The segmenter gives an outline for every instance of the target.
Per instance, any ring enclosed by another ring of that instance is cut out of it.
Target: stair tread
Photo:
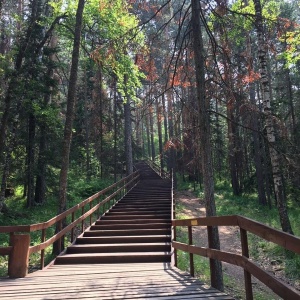
[[[172,252],[168,251],[152,252],[154,251],[150,252],[124,252],[104,253],[82,253],[68,254],[64,254],[60,256],[58,256],[58,258],[77,257],[83,257],[81,256],[88,257],[101,257],[112,256],[116,257],[129,256],[133,256],[131,257],[138,256],[153,256],[170,255],[171,253]]]
[[[68,247],[69,248],[73,248],[71,247],[78,248],[95,247],[109,247],[111,246],[116,247],[121,246],[119,247],[130,246],[137,246],[137,244],[135,243],[125,243],[127,244],[122,243],[118,244],[118,243],[116,244],[75,244]],[[138,243],[138,245],[142,246],[146,246],[167,245],[171,245],[171,242],[160,242],[156,243]]]
[[[142,162],[140,174],[141,175],[139,183],[118,201],[77,239],[75,244],[69,246],[64,254],[56,258],[56,264],[110,263],[124,263],[128,262],[133,263],[170,262],[171,258],[171,181],[162,179],[153,169]]]

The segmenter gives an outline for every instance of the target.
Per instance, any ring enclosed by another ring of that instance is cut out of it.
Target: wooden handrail
[[[251,274],[275,292],[276,294],[285,299],[300,299],[300,293],[295,290],[290,286],[282,282],[258,266],[248,258],[249,254],[247,236],[247,232],[254,234],[266,240],[281,246],[287,250],[300,254],[300,238],[294,236],[253,220],[237,215],[233,215],[231,216],[208,217],[179,220],[172,220],[172,226],[177,227],[186,225],[191,233],[193,226],[204,226],[208,227],[213,226],[237,226],[240,228],[241,232],[242,255],[204,247],[199,247],[191,244],[189,238],[189,243],[183,243],[173,240],[172,245],[174,251],[179,250],[185,251],[191,255],[195,254],[212,259],[216,259],[220,261],[229,263],[243,268],[245,273],[245,282],[246,300],[253,299],[251,279]],[[190,270],[193,270],[194,266],[190,266]],[[191,263],[193,264],[193,259],[190,259]]]
[[[29,244],[27,249],[21,249],[21,251],[29,253],[27,255],[41,251],[41,268],[44,268],[44,250],[49,246],[63,237],[69,232],[73,232],[73,228],[79,224],[84,222],[84,220],[90,217],[90,224],[92,215],[107,203],[111,206],[111,200],[120,194],[124,194],[125,189],[129,189],[137,183],[139,179],[139,172],[137,171],[132,174],[124,178],[110,186],[100,191],[64,212],[45,222],[29,225],[7,226],[0,226],[0,233],[8,233],[12,236],[17,236],[16,233],[27,233],[38,231],[42,231],[41,243],[30,247]],[[46,229],[67,218],[68,216],[72,216],[71,223],[46,240],[45,233]],[[0,255],[12,255],[16,250],[20,251],[20,249],[15,249],[13,244],[6,247],[0,247]],[[17,275],[20,274],[14,270],[13,262],[9,266],[9,273],[10,277],[23,277],[27,274],[27,270],[21,272],[22,276]],[[99,203],[93,205],[92,202],[109,192],[113,192]],[[81,211],[81,215],[76,219],[74,217],[76,211]],[[84,213],[84,207],[89,204],[89,210]],[[28,262],[24,262],[23,265],[28,266]],[[73,236],[71,236],[71,242],[73,242]]]
[[[164,179],[171,179],[171,177],[169,173],[163,169],[158,165],[154,162],[150,160],[148,160],[147,163],[152,169]]]

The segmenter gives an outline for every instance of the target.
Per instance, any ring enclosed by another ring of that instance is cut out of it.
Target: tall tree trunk
[[[173,169],[174,175],[176,174],[176,151],[175,146],[173,142],[175,137],[174,136],[174,130],[173,107],[173,96],[171,91],[170,89],[167,93],[168,111],[168,128],[169,138],[171,142],[170,146],[168,150],[169,155],[168,160],[168,169],[171,170]],[[176,176],[174,176],[174,187],[176,187]]]
[[[260,73],[261,77],[260,80],[262,88],[263,100],[263,105],[266,122],[267,139],[269,144],[269,152],[271,161],[275,193],[277,202],[277,206],[279,214],[282,230],[291,234],[293,233],[289,218],[288,216],[286,200],[284,190],[281,166],[281,156],[277,149],[277,145],[275,133],[275,128],[273,122],[273,117],[271,109],[271,92],[270,75],[267,66],[267,44],[265,40],[261,4],[260,0],[254,0],[256,19],[256,26],[258,42],[258,56],[260,67]]]
[[[35,194],[35,198],[34,196],[35,203],[40,203],[40,204],[45,202],[46,190],[46,179],[47,161],[46,157],[47,139],[47,132],[45,124],[41,124],[40,129],[40,136],[39,153],[37,165],[37,174],[36,179]]]
[[[97,76],[99,80],[99,96],[98,94],[99,100],[99,114],[100,122],[99,126],[100,144],[100,157],[101,159],[100,164],[101,162],[100,169],[100,174],[101,178],[103,178],[104,168],[104,164],[103,145],[103,99],[103,82],[101,66],[99,64],[97,72],[98,73]]]
[[[146,124],[146,129],[147,145],[147,153],[148,151],[147,156],[149,160],[151,157],[151,146],[150,129],[150,118],[149,113],[147,110],[146,117],[146,121],[145,126]]]
[[[67,200],[66,196],[67,192],[67,183],[69,166],[69,162],[70,148],[72,137],[72,131],[74,115],[76,98],[76,94],[77,80],[79,59],[80,47],[81,34],[82,24],[82,19],[85,2],[85,0],[79,0],[76,15],[76,19],[74,35],[74,41],[73,45],[72,58],[68,90],[67,99],[67,108],[65,125],[64,130],[64,136],[62,148],[62,158],[60,175],[59,192],[59,200],[58,213],[60,214],[66,210],[66,204]],[[53,251],[57,253],[60,248],[57,243],[53,248]],[[62,224],[58,224],[56,231],[62,230],[61,229]],[[62,242],[62,247],[64,246]]]
[[[86,160],[85,164],[86,172],[86,177],[89,182],[91,178],[91,170],[90,141],[90,117],[89,112],[88,93],[88,84],[87,80],[88,74],[87,69],[85,63],[84,76],[84,117],[85,137],[85,144]]]
[[[162,112],[162,107],[159,103],[158,97],[156,100],[157,122],[158,137],[159,143],[159,148],[160,166],[160,167],[162,171],[164,167],[163,160],[163,149],[162,132],[162,121],[163,117]]]
[[[37,171],[35,191],[35,199],[34,197],[36,203],[44,203],[46,195],[46,182],[47,160],[47,154],[46,156],[48,134],[47,131],[47,124],[41,119],[40,128],[40,133],[39,150],[37,166]],[[53,89],[51,86],[49,91],[44,96],[44,101],[43,105],[45,109],[51,101],[51,97],[53,96]],[[57,36],[55,34],[51,38],[50,43],[50,47],[55,50],[58,40]],[[48,66],[47,76],[53,80],[54,76],[54,70],[52,66]],[[56,58],[53,52],[49,57],[50,62],[55,62]]]
[[[162,101],[163,113],[164,121],[163,125],[164,129],[164,144],[166,144],[168,140],[168,119],[167,115],[168,116],[166,108],[165,99],[165,95],[163,92],[162,97]]]
[[[213,175],[212,152],[210,137],[210,125],[209,116],[207,111],[208,107],[205,97],[205,59],[203,55],[204,49],[202,36],[202,32],[200,16],[201,11],[200,2],[197,0],[191,0],[192,14],[192,18],[193,44],[195,64],[196,74],[197,98],[198,102],[199,131],[200,149],[202,165],[204,189],[204,194],[206,206],[206,216],[216,216],[216,209],[214,195],[214,182]],[[222,268],[221,262],[210,258],[210,263],[212,272],[211,277],[211,282],[212,286],[222,291],[224,290]],[[209,234],[209,248],[220,249],[220,245],[218,229],[217,227],[210,227]]]
[[[118,134],[117,129],[118,131],[117,120],[117,86],[116,81],[115,79],[113,88],[114,102],[114,182],[117,182],[117,138]]]
[[[125,147],[126,167],[126,174],[127,176],[133,173],[133,161],[132,140],[132,131],[131,114],[130,97],[126,94],[126,99],[124,105],[124,119],[125,141]],[[124,78],[125,86],[127,83],[127,75],[126,74]]]
[[[35,117],[32,112],[31,114],[30,112],[28,123],[28,138],[27,159],[27,182],[28,186],[27,199],[27,207],[31,207],[34,203],[34,174],[35,152],[35,139],[36,121]]]
[[[127,176],[133,173],[133,163],[132,144],[132,133],[131,114],[130,101],[128,97],[125,104],[124,102],[125,127],[125,147],[126,167],[126,174]]]
[[[151,155],[152,161],[155,161],[155,155],[156,157],[155,151],[154,134],[154,129],[153,112],[153,108],[152,104],[150,104],[149,109],[149,117],[150,129],[151,145]]]
[[[262,153],[261,148],[262,147],[259,134],[260,124],[260,119],[258,115],[254,112],[253,111],[253,116],[251,119],[251,124],[253,140],[254,160],[255,167],[256,171],[256,177],[258,196],[259,204],[264,205],[268,204],[267,203],[267,202],[264,182],[265,184],[265,178],[263,164],[263,157]],[[255,105],[255,88],[253,84],[250,84],[250,100],[251,104]]]

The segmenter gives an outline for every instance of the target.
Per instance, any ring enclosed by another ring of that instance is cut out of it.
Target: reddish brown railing
[[[244,270],[245,291],[247,300],[253,299],[253,295],[251,279],[251,274],[271,289],[278,295],[284,299],[300,299],[300,293],[290,286],[279,280],[261,268],[259,266],[249,259],[249,253],[247,231],[260,237],[267,241],[272,242],[286,249],[295,253],[300,254],[300,238],[294,236],[272,228],[266,225],[238,215],[233,215],[231,216],[209,217],[181,220],[173,220],[172,223],[173,228],[180,226],[187,226],[189,240],[188,244],[183,243],[173,240],[172,245],[174,250],[181,250],[190,254],[190,269],[191,275],[194,275],[194,267],[193,256],[194,254],[232,264],[243,268]],[[242,255],[193,245],[192,234],[192,226],[206,226],[208,230],[213,226],[239,226],[241,243]],[[215,270],[211,270],[211,274],[213,274]],[[213,287],[213,281],[211,283]]]
[[[45,249],[53,244],[54,242],[59,241],[58,244],[61,245],[61,240],[65,237],[67,233],[70,233],[70,241],[73,242],[74,238],[74,229],[79,223],[81,226],[81,234],[84,230],[84,223],[87,218],[89,218],[89,225],[92,225],[92,218],[94,214],[100,215],[100,209],[102,213],[107,210],[130,189],[139,181],[139,172],[134,173],[103,190],[102,190],[61,214],[56,216],[48,221],[38,224],[14,226],[0,226],[0,233],[5,233],[10,235],[10,246],[6,247],[0,247],[0,256],[9,255],[8,270],[8,275],[13,278],[24,277],[27,275],[28,269],[29,256],[34,253],[41,252],[41,261],[40,263],[41,269],[44,268],[45,254]],[[30,247],[30,232],[41,231],[41,243]],[[60,224],[60,230],[52,236],[46,240],[46,230],[55,224]],[[64,227],[61,225],[63,221],[69,219],[71,222]],[[76,213],[80,215],[75,219]],[[89,210],[85,211],[87,206]]]

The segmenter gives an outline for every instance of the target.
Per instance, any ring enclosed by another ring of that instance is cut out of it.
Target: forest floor
[[[175,200],[180,206],[180,212],[177,216],[177,218],[188,218],[205,216],[205,205],[204,200],[198,198],[190,191],[176,191],[175,196]],[[238,299],[245,299],[244,279],[243,268],[226,263],[222,263],[224,275],[228,278],[225,282],[225,292]],[[239,231],[236,227],[226,226],[219,226],[221,250],[239,254],[241,254],[241,251],[239,235]],[[299,289],[296,283],[289,281],[284,278],[282,263],[280,260],[273,259],[269,259],[266,254],[262,254],[255,260],[259,265],[278,278],[279,278]],[[281,298],[275,294],[267,287],[255,278],[252,275],[252,282],[254,295],[254,299],[276,300]],[[193,227],[193,241],[196,246],[207,247],[207,242],[206,227]]]

